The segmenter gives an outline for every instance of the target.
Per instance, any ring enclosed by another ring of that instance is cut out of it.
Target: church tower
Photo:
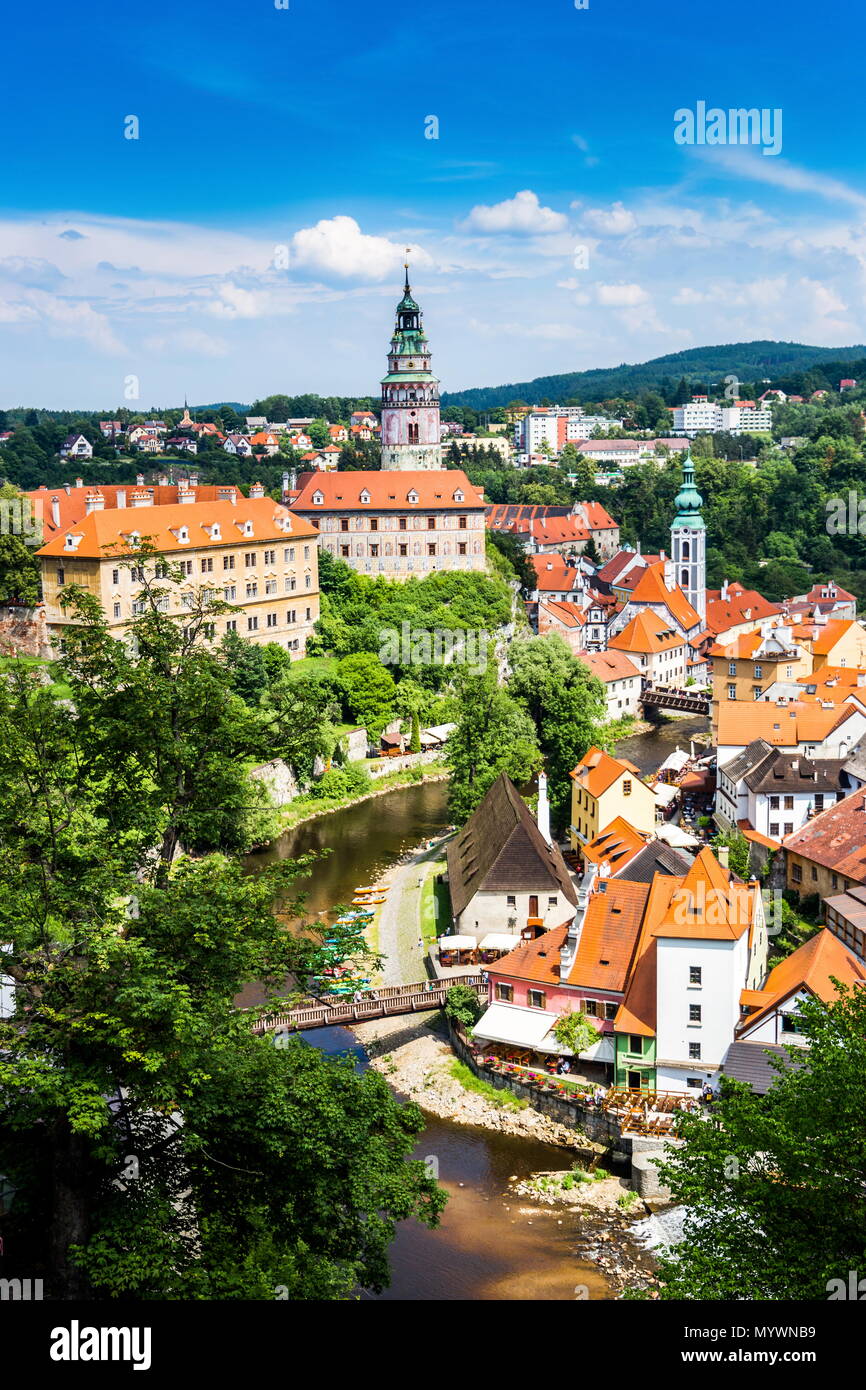
[[[682,465],[683,482],[675,500],[677,510],[671,529],[671,554],[676,584],[682,589],[704,625],[706,621],[706,529],[701,509],[703,500],[695,484],[695,471],[693,461],[688,451]]]
[[[397,307],[396,323],[388,354],[388,372],[382,380],[381,465],[383,470],[441,469],[439,382],[432,373],[430,347],[423,329],[421,309],[412,296],[409,282],[407,262],[403,297]]]

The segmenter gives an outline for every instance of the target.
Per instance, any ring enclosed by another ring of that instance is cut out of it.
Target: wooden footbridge
[[[641,703],[645,706],[651,706],[694,713],[709,716],[710,710],[710,703],[708,695],[694,694],[664,687],[654,687],[644,691],[641,696]]]
[[[488,984],[479,974],[467,974],[440,980],[428,980],[414,984],[359,991],[356,996],[334,1001],[309,1001],[288,1011],[264,1016],[254,1025],[254,1031],[259,1033],[285,1030],[300,1031],[340,1025],[344,1026],[379,1018],[428,1011],[441,1007],[450,988],[456,984],[471,986],[480,1000],[487,1000]]]

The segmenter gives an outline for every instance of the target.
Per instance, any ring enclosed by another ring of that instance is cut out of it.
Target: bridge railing
[[[333,1025],[413,1012],[420,1012],[437,1007],[443,1003],[448,991],[454,983],[468,984],[479,996],[487,994],[487,984],[481,975],[470,975],[454,979],[429,981],[358,992],[359,997],[339,1002],[300,1006],[292,1010],[263,1016],[256,1021],[253,1031],[257,1033],[274,1030],[291,1029],[298,1031],[309,1028]]]

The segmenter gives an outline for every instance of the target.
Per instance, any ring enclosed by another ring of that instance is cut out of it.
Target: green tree
[[[489,668],[481,674],[461,673],[456,680],[458,707],[457,725],[446,745],[445,759],[450,769],[449,809],[456,822],[463,823],[479,803],[495,779],[504,771],[518,784],[527,781],[540,766],[541,758],[533,722],[519,704],[497,683],[495,670]]]
[[[469,985],[452,985],[447,992],[443,1007],[446,1017],[468,1029],[472,1027],[478,1020],[482,1011],[476,992]]]
[[[251,716],[232,690],[221,656],[198,641],[211,610],[197,603],[176,623],[161,611],[160,599],[176,575],[155,579],[151,558],[138,551],[135,563],[147,564],[130,646],[111,637],[93,597],[70,589],[64,597],[77,623],[69,629],[65,670],[73,707],[62,706],[22,669],[0,684],[0,896],[3,918],[3,970],[14,985],[15,1012],[0,1022],[0,1170],[15,1191],[3,1230],[18,1266],[3,1273],[44,1275],[52,1298],[272,1299],[281,1287],[291,1298],[339,1298],[387,1283],[387,1248],[397,1221],[413,1216],[434,1223],[444,1200],[419,1163],[407,1161],[422,1124],[419,1110],[395,1103],[382,1079],[326,1057],[295,1039],[282,1048],[252,1030],[261,1010],[239,1011],[232,1002],[253,981],[270,1001],[291,981],[300,992],[314,987],[328,960],[313,934],[286,932],[278,914],[302,915],[291,884],[303,863],[251,873],[221,851],[193,860],[175,855],[207,834],[222,847],[236,844],[237,801]]]
[[[549,779],[552,816],[555,828],[560,829],[565,824],[570,808],[570,773],[590,746],[599,739],[599,726],[606,715],[606,701],[603,686],[584,664],[574,657],[562,639],[555,635],[547,635],[512,644],[510,652],[512,671],[507,690],[526,710],[533,722]]]
[[[714,836],[711,842],[713,848],[717,851],[721,847],[727,847],[729,851],[729,868],[740,878],[746,880],[749,876],[749,865],[751,849],[749,842],[739,830],[720,832]]]
[[[687,1210],[684,1239],[662,1263],[663,1298],[696,1300],[825,1300],[833,1294],[832,1280],[848,1281],[848,1272],[866,1269],[866,1218],[862,1196],[866,1167],[866,1132],[862,1123],[862,1099],[866,1082],[866,992],[855,989],[829,1005],[810,998],[799,1007],[806,1046],[787,1047],[787,1061],[770,1061],[778,1076],[766,1097],[756,1096],[748,1086],[725,1077],[710,1116],[681,1115],[676,1129],[683,1147],[668,1149],[659,1175]]]
[[[337,678],[347,712],[350,718],[367,728],[372,737],[378,737],[393,711],[395,700],[395,683],[391,674],[372,653],[362,652],[344,658],[337,664]]]
[[[419,717],[416,710],[412,715],[411,734],[409,748],[410,753],[416,754],[421,752],[420,725]]]
[[[569,1050],[575,1056],[579,1056],[597,1041],[599,1037],[598,1031],[581,1010],[566,1010],[558,1016],[553,1028],[553,1033],[558,1043]]]

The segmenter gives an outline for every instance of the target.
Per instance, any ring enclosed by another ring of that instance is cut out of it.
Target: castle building
[[[702,628],[706,626],[706,528],[702,513],[703,500],[695,485],[695,471],[693,461],[689,452],[683,461],[683,482],[675,501],[677,510],[671,529],[671,555],[673,560],[675,581],[699,616]]]
[[[441,470],[439,382],[432,372],[430,347],[422,326],[422,313],[411,292],[407,262],[403,297],[397,307],[396,323],[388,354],[388,372],[382,379],[381,470]]]

